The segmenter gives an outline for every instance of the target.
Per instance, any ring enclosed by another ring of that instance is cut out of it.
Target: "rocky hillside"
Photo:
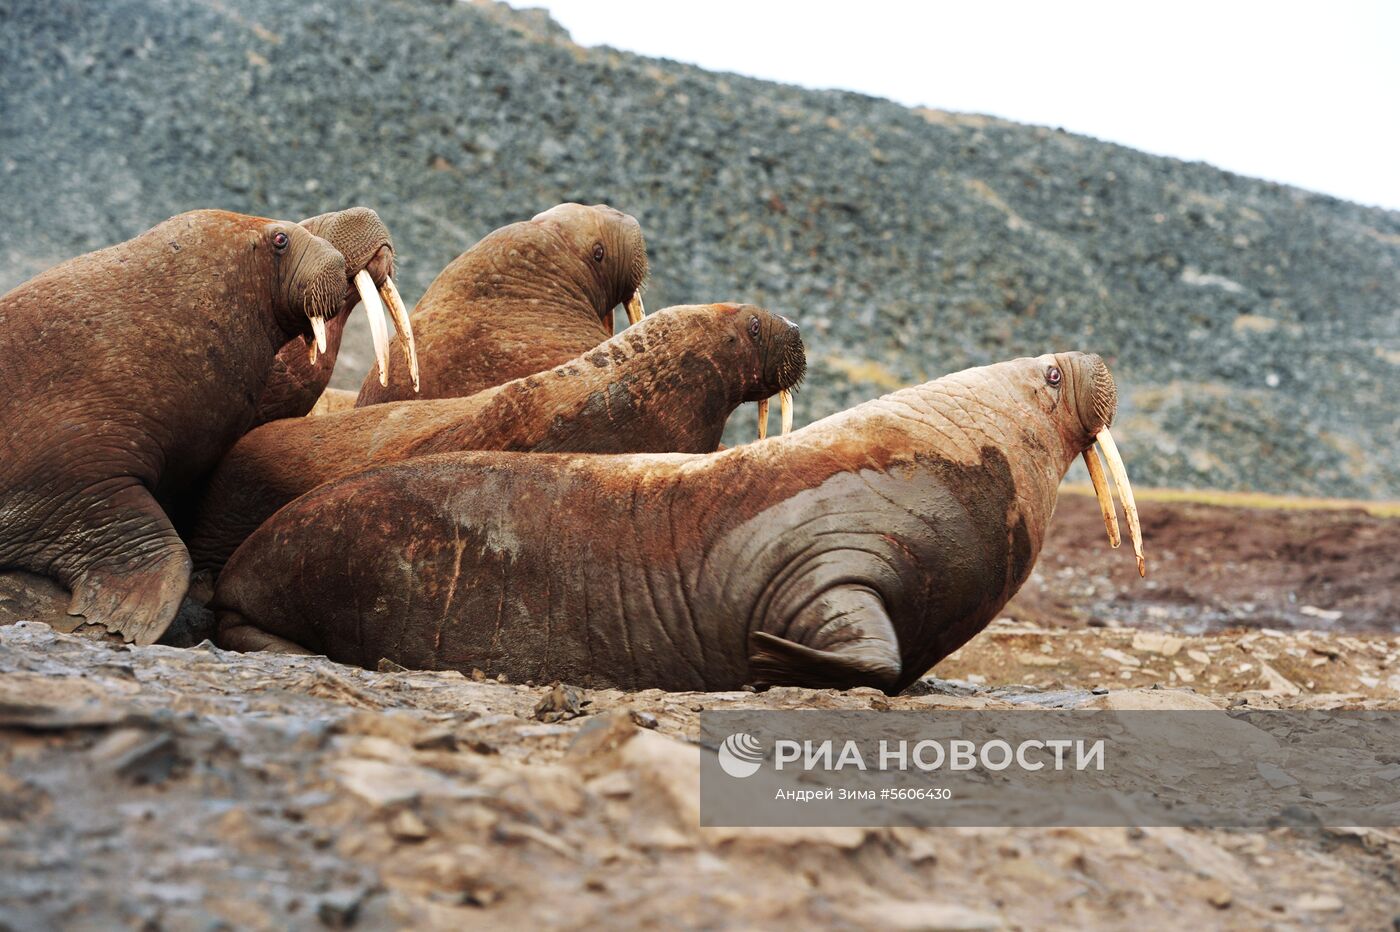
[[[808,91],[570,43],[567,35],[540,13],[429,0],[342,0],[291,4],[269,0],[109,0],[0,0],[0,286],[7,288],[65,257],[127,237],[180,210],[210,205],[293,218],[362,202],[380,210],[396,237],[407,298],[413,299],[452,257],[489,230],[563,200],[605,201],[639,216],[650,237],[654,274],[648,305],[735,298],[762,302],[799,320],[810,342],[813,375],[800,401],[803,421],[912,381],[1009,356],[1078,347],[1104,353],[1120,378],[1120,438],[1139,483],[1400,498],[1400,216],[1060,132],[975,116],[912,109],[854,94]],[[339,384],[356,384],[367,357],[362,348],[346,357]]]

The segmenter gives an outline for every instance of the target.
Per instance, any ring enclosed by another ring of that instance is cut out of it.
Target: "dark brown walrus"
[[[364,380],[357,403],[361,406],[389,401],[467,396],[513,379],[540,372],[577,357],[613,335],[613,310],[625,302],[631,324],[644,315],[640,294],[649,270],[641,227],[634,218],[605,205],[587,206],[569,203],[557,206],[528,221],[512,224],[491,233],[448,265],[429,287],[414,310],[413,320],[423,374],[420,392],[415,393],[407,373],[392,370],[386,388],[380,384],[378,366]]]
[[[988,623],[1031,572],[1054,508],[1057,487],[1075,456],[1091,457],[1096,436],[1110,460],[1138,552],[1141,540],[1131,493],[1107,427],[1117,406],[1114,380],[1098,356],[1067,352],[968,370],[883,397],[784,436],[710,455],[580,456],[495,453],[443,454],[375,468],[321,487],[291,504],[259,529],[229,561],[214,596],[222,644],[236,648],[306,649],[370,667],[383,657],[414,668],[480,669],[519,681],[561,680],[630,689],[731,690],[747,684],[902,690]],[[1098,470],[1100,500],[1109,495]]]
[[[130,241],[67,261],[0,297],[0,396],[6,400],[0,419],[0,569],[21,569],[52,577],[73,592],[68,611],[143,644],[156,641],[174,616],[189,583],[190,558],[166,515],[167,503],[211,467],[248,428],[275,354],[287,340],[342,310],[346,285],[344,258],[332,246],[293,223],[217,211],[198,211],[174,217]]]
[[[323,214],[301,221],[300,226],[330,243],[345,257],[348,288],[342,313],[325,323],[325,347],[319,346],[313,333],[311,341],[298,337],[286,343],[277,354],[253,422],[255,426],[279,419],[308,415],[329,385],[349,314],[360,301],[364,303],[380,371],[388,371],[388,338],[383,309],[387,305],[398,332],[406,336],[398,344],[404,352],[411,384],[419,379],[415,341],[407,311],[393,279],[395,264],[393,244],[387,227],[373,209],[358,207]]]
[[[462,398],[376,405],[327,416],[279,421],[257,429],[240,440],[215,470],[187,539],[196,570],[216,572],[249,534],[281,507],[316,486],[374,465],[425,454],[467,450],[618,452],[706,452],[716,450],[728,416],[743,402],[762,400],[799,383],[805,370],[805,353],[797,327],[782,317],[750,305],[720,304],[668,308],[560,367]]]

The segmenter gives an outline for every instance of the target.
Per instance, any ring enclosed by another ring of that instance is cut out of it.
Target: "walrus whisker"
[[[387,369],[389,360],[387,326],[384,308],[368,270],[362,269],[354,276],[354,284],[364,306],[369,321],[375,356],[379,369],[379,379],[382,386],[388,386],[388,376]]]
[[[415,338],[407,309],[391,275],[385,279],[381,294],[389,308],[395,326],[403,341],[402,345],[410,370],[410,374],[415,393],[420,390],[420,373]]]
[[[626,303],[626,309],[629,321],[629,325],[635,325],[645,318],[646,314],[640,290],[637,290]]]
[[[791,391],[784,389],[779,393],[781,417],[781,433],[785,435],[791,432],[793,420],[793,404]]]
[[[1111,547],[1118,548],[1122,543],[1111,493],[1101,462],[1092,444],[1082,454],[1085,465],[1088,471],[1107,531]]]
[[[1145,578],[1145,560],[1143,555],[1140,522],[1134,498],[1125,467],[1110,431],[1105,427],[1096,435],[1124,511],[1140,576]]]
[[[770,399],[764,398],[757,403],[758,407],[758,440],[766,439],[768,432],[768,423]]]

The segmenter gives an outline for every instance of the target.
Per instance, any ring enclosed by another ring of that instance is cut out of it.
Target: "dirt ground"
[[[1178,502],[1139,502],[1148,577],[1138,579],[1127,542],[1118,552],[1110,549],[1095,499],[1085,495],[1061,494],[1047,540],[1033,575],[1003,614],[1049,626],[1120,625],[1195,633],[1233,628],[1315,629],[1335,631],[1400,631],[1400,519],[1374,516],[1362,510],[1241,508]]]
[[[1393,616],[1400,521],[1339,512],[1243,512],[1199,506],[1144,506],[1150,581],[1137,581],[1128,552],[1109,552],[1093,501],[1065,496],[1036,580],[995,623],[903,696],[801,689],[705,694],[533,688],[454,673],[360,670],[313,658],[229,654],[211,646],[136,648],[27,621],[0,626],[0,928],[424,928],[578,927],[995,929],[1002,928],[1388,928],[1400,919],[1400,831],[1389,829],[1277,829],[1266,832],[1172,829],[705,829],[698,824],[698,716],[704,709],[1231,708],[1400,708],[1400,641]],[[0,596],[0,617],[31,611],[13,590]]]

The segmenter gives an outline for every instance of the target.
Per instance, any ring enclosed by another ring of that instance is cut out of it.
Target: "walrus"
[[[0,297],[0,395],[6,402],[0,417],[0,569],[19,569],[50,577],[73,593],[67,611],[143,645],[157,640],[175,615],[189,582],[190,557],[167,517],[168,503],[211,467],[249,426],[274,356],[287,339],[321,328],[343,308],[346,283],[344,258],[333,246],[294,223],[203,209],[177,216],[126,242],[64,262]]]
[[[378,364],[364,380],[357,403],[362,406],[389,401],[468,396],[486,388],[548,369],[577,357],[613,335],[613,311],[618,304],[626,305],[629,322],[635,324],[646,314],[640,295],[649,271],[642,229],[634,218],[608,206],[565,203],[524,221],[496,229],[449,264],[423,294],[412,315],[424,377],[416,393],[406,373],[392,372],[384,386]]]
[[[798,328],[788,319],[751,305],[717,304],[667,308],[554,370],[521,378],[467,397],[381,404],[328,416],[277,421],[254,430],[238,442],[214,471],[187,539],[197,573],[216,573],[243,540],[276,510],[316,486],[373,465],[433,453],[468,450],[615,452],[711,452],[717,448],[728,417],[739,405],[781,393],[785,401],[805,373],[805,352]]]
[[[779,685],[900,691],[987,625],[1031,572],[1053,512],[1058,484],[1077,455],[1093,463],[1096,438],[1108,459],[1143,573],[1137,508],[1109,428],[1116,406],[1116,383],[1099,356],[1062,352],[971,369],[885,396],[777,438],[707,455],[440,454],[377,467],[320,487],[286,507],[248,539],[227,564],[212,602],[224,646],[324,653],[337,661],[372,666],[382,657],[413,668],[479,670],[521,681],[564,681],[629,689],[718,690]],[[1114,511],[1101,468],[1092,472],[1107,513]]]
[[[404,338],[397,342],[405,357],[410,384],[417,384],[419,377],[416,344],[407,310],[393,278],[395,271],[394,247],[387,227],[373,209],[356,207],[301,220],[300,225],[336,248],[345,258],[347,278],[351,284],[341,313],[325,323],[324,334],[314,334],[310,341],[297,337],[287,342],[276,356],[254,418],[254,426],[274,420],[304,416],[310,412],[327,389],[332,375],[346,324],[356,303],[363,302],[368,316],[379,373],[388,372],[388,334],[383,312],[386,304],[398,331]]]

